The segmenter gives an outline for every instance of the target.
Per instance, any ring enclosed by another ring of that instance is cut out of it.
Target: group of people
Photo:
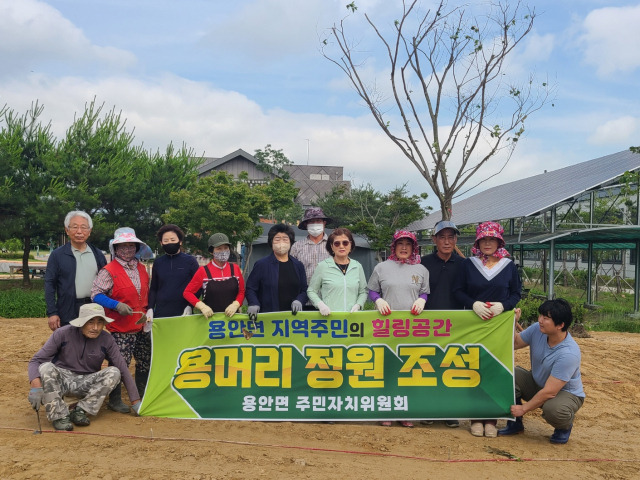
[[[87,414],[94,415],[108,394],[108,408],[125,413],[131,410],[122,400],[121,381],[125,384],[133,408],[136,412],[149,375],[150,351],[150,326],[154,318],[188,315],[195,307],[207,318],[218,312],[232,318],[246,299],[248,316],[254,320],[260,312],[316,310],[325,317],[334,312],[355,312],[363,309],[368,297],[382,316],[388,316],[395,310],[409,310],[416,316],[424,310],[473,310],[481,321],[488,321],[503,312],[514,309],[520,299],[521,283],[515,264],[509,259],[500,224],[486,221],[478,226],[471,257],[466,259],[455,252],[459,230],[452,221],[437,222],[432,237],[436,252],[420,257],[416,234],[401,229],[392,236],[388,259],[378,264],[367,282],[363,266],[351,256],[356,244],[349,229],[337,228],[327,235],[325,226],[332,221],[318,207],[307,208],[298,228],[309,232],[305,239],[296,243],[292,227],[278,223],[268,231],[267,241],[272,253],[256,262],[245,283],[239,267],[229,261],[232,247],[226,234],[214,233],[207,242],[212,261],[203,266],[181,249],[185,234],[175,225],[164,225],[156,234],[165,254],[154,261],[151,279],[137,257],[146,246],[129,227],[116,230],[110,246],[112,260],[107,264],[102,252],[87,242],[92,227],[91,218],[85,212],[69,212],[64,223],[70,242],[51,253],[44,281],[49,325],[55,333],[29,363],[31,387],[29,398],[34,408],[44,403],[48,417],[56,429],[70,430],[74,425],[89,425]],[[542,304],[538,323],[515,335],[514,348],[531,347],[532,372],[516,369],[516,403],[511,410],[516,419],[498,432],[495,420],[471,420],[472,435],[492,437],[523,432],[522,414],[542,406],[544,417],[555,429],[551,442],[567,443],[575,414],[584,399],[580,377],[580,351],[567,330],[571,322],[571,310],[563,300],[551,300]],[[71,412],[62,399],[67,394],[82,398]],[[132,358],[136,359],[135,382],[127,370]],[[100,371],[101,361],[107,358],[110,368]],[[459,420],[449,419],[445,424],[457,428]],[[413,424],[404,420],[401,425],[412,428]],[[88,375],[92,381],[77,380]]]

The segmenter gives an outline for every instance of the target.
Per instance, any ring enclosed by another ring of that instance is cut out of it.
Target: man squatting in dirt
[[[31,388],[28,397],[29,401],[34,409],[38,410],[44,404],[47,417],[56,430],[73,430],[73,425],[86,426],[90,424],[87,414],[96,416],[106,396],[123,380],[132,403],[132,409],[137,413],[140,406],[140,397],[136,385],[112,336],[103,331],[105,324],[114,320],[105,316],[104,308],[94,302],[80,306],[79,316],[67,325],[55,330],[42,348],[33,357],[27,366]],[[63,398],[66,394],[79,398],[76,407],[70,411]],[[106,358],[113,365],[102,369],[102,363]]]
[[[556,444],[564,444],[568,442],[576,413],[581,407],[585,398],[580,371],[581,353],[578,345],[568,331],[573,319],[570,305],[566,300],[559,298],[543,302],[538,309],[538,322],[533,324],[521,333],[516,333],[514,340],[514,350],[530,346],[531,371],[516,366],[515,375],[516,405],[511,406],[511,413],[516,417],[514,421],[508,421],[506,428],[499,430],[497,434],[501,436],[518,434],[525,431],[521,416],[537,408],[542,408],[542,416],[554,429],[549,442]],[[516,322],[519,318],[520,311],[516,308]],[[527,401],[523,406],[521,400]]]

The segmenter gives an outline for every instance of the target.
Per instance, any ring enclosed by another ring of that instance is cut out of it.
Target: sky
[[[44,105],[43,120],[50,121],[54,135],[59,139],[91,100],[120,111],[135,135],[135,143],[154,151],[184,144],[198,155],[220,158],[240,148],[251,153],[270,144],[296,164],[343,165],[345,178],[359,185],[370,184],[383,193],[406,183],[410,194],[429,193],[428,205],[438,206],[425,179],[375,123],[371,114],[349,84],[343,72],[321,55],[321,41],[327,38],[327,28],[347,17],[346,0],[236,0],[232,2],[205,0],[0,0],[0,104],[23,114],[35,100]],[[640,1],[595,0],[529,1],[538,15],[531,32],[510,58],[506,71],[515,78],[535,74],[537,79],[549,79],[554,87],[554,100],[527,119],[526,130],[507,166],[500,172],[500,161],[489,164],[482,172],[484,182],[467,196],[488,187],[625,150],[640,143]],[[350,37],[364,54],[367,77],[383,85],[389,67],[363,20],[364,12],[382,26],[390,26],[402,8],[401,0],[360,0],[357,12],[346,19]],[[483,0],[469,0],[479,9]],[[432,1],[423,0],[421,6],[427,8]]]

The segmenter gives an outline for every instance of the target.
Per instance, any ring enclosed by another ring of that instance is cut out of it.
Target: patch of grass
[[[21,280],[6,280],[0,281],[0,317],[11,318],[46,317],[46,305],[44,297],[44,282],[31,280],[31,286],[23,289]]]

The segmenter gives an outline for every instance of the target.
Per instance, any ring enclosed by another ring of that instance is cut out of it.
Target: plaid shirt
[[[91,290],[91,298],[92,298],[101,293],[110,296],[114,284],[113,279],[108,271],[103,268],[98,273]],[[137,268],[138,260],[134,258],[131,262],[126,262],[117,257],[114,260],[121,264],[132,282],[138,293],[140,293],[141,287],[140,275]]]
[[[309,284],[312,276],[318,263],[330,256],[326,248],[328,237],[326,233],[325,233],[322,240],[316,244],[308,236],[303,240],[295,242],[290,251],[290,255],[296,258],[304,265],[308,284]]]

